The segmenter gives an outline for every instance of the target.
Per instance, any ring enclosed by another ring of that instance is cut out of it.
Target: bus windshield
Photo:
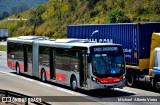
[[[97,51],[100,53],[95,53],[91,54],[92,60],[92,67],[93,75],[101,77],[108,77],[121,76],[123,73],[124,75],[125,69],[124,59],[123,52],[120,52],[117,48],[116,50],[112,51],[114,50],[110,51],[109,50],[105,51]]]

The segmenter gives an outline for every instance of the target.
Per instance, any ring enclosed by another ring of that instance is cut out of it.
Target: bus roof
[[[122,46],[120,44],[108,43],[103,43],[89,42],[75,42],[71,43],[73,42],[69,43],[65,43],[61,42],[59,43],[58,41],[58,43],[55,41],[49,41],[45,40],[47,41],[41,41],[37,42],[40,44],[38,45],[44,46],[44,44],[47,46],[64,47],[65,48],[80,47],[87,47],[96,46],[100,46],[107,45],[108,47],[108,45],[112,46],[115,45]]]
[[[64,39],[60,39],[50,40],[45,37],[34,37],[36,36],[32,37],[30,36],[28,37],[24,37],[8,38],[7,41],[10,42],[18,43],[27,44],[37,43],[41,46],[48,46],[53,47],[51,46],[56,47],[65,48],[80,47],[85,47],[98,46],[102,46],[107,45],[111,46],[116,45],[121,46],[120,44],[110,43],[98,43],[91,41],[90,41],[86,39],[69,39],[71,38]]]
[[[21,43],[23,44],[27,43],[31,43],[30,44],[35,41],[38,40],[49,40],[49,37],[45,36],[33,36],[29,35],[31,36],[22,36],[11,38],[7,38],[7,42]]]

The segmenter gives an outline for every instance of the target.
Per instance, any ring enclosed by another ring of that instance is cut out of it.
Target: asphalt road
[[[49,98],[51,99],[46,101],[53,101],[48,103],[55,105],[59,105],[63,104],[68,105],[79,105],[84,104],[91,105],[89,104],[98,105],[120,105],[118,104],[125,105],[135,105],[139,104],[144,105],[159,105],[160,103],[160,102],[118,102],[118,98],[124,98],[122,97],[129,99],[130,97],[134,100],[133,96],[137,96],[136,97],[140,96],[139,99],[144,97],[145,96],[149,96],[147,97],[154,96],[158,96],[160,99],[160,94],[158,93],[153,92],[150,88],[144,85],[139,85],[138,87],[134,88],[126,87],[123,89],[111,89],[107,91],[108,90],[96,90],[88,92],[83,90],[79,90],[76,92],[70,90],[70,88],[56,84],[52,83],[44,83],[35,78],[33,79],[30,77],[29,77],[22,75],[18,75],[12,70],[7,67],[6,54],[5,52],[0,52],[0,89],[3,89],[12,91],[31,96],[52,96],[50,97],[43,97],[44,100]],[[56,102],[54,101],[58,98],[53,96],[59,96],[61,102]],[[78,102],[66,102],[67,100],[74,101],[78,100]]]

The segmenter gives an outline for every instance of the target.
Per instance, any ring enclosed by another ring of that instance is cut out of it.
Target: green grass
[[[7,51],[7,46],[5,45],[0,45],[0,51]]]

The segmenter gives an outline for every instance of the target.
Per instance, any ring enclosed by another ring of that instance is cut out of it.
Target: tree
[[[34,10],[31,11],[29,15],[28,24],[29,25],[33,25],[37,26],[41,24],[43,21],[41,16],[43,13],[45,9],[44,8],[39,6],[39,7]]]
[[[152,0],[151,3],[151,7],[152,11],[155,11],[155,13],[160,14],[160,0]]]
[[[88,6],[89,8],[93,8],[99,0],[88,0]]]
[[[68,0],[68,2],[70,5],[70,11],[74,11],[77,5],[77,4],[76,0]]]
[[[37,26],[43,23],[43,20],[41,16],[45,10],[44,8],[39,6],[39,7],[34,10],[33,10],[30,12],[28,22],[27,20],[27,25],[32,26],[34,26],[33,30],[34,28],[33,32],[33,36],[35,34],[35,30],[36,26]]]
[[[112,9],[107,15],[107,19],[109,23],[125,23],[130,22],[130,19],[126,16],[125,15],[123,11],[119,8],[114,8],[116,9]]]

